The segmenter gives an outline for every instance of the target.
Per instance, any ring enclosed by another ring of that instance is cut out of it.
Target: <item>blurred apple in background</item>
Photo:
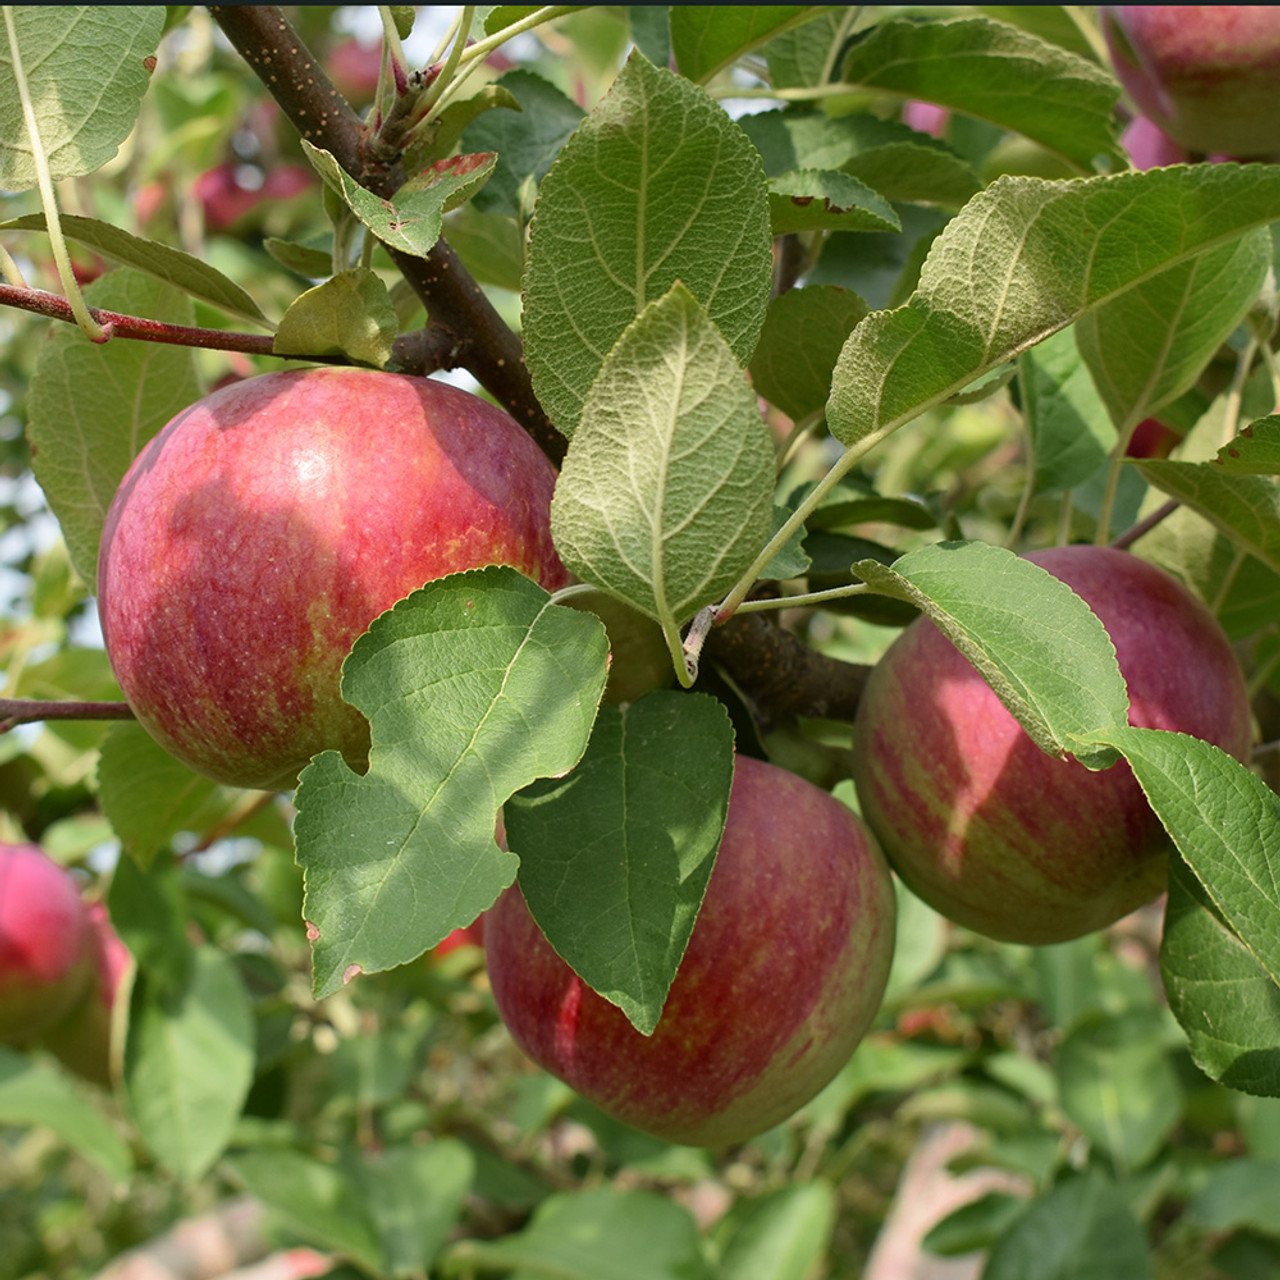
[[[36,845],[0,844],[0,1044],[27,1048],[74,1008],[95,981],[95,933],[75,878]]]
[[[1116,74],[1140,111],[1181,146],[1200,153],[1250,158],[1280,155],[1280,6],[1099,6],[1098,16]]]

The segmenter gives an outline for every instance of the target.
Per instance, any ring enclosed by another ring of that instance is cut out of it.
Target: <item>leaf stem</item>
[[[1248,554],[1244,548],[1237,548],[1231,565],[1223,576],[1222,580],[1209,606],[1215,617],[1219,617],[1224,606],[1228,595]]]
[[[1244,386],[1254,359],[1260,345],[1255,337],[1251,337],[1239,355],[1225,407],[1222,431],[1222,445],[1230,444],[1238,433]]]
[[[90,313],[74,275],[65,239],[62,232],[52,178],[29,91],[13,18],[13,6],[0,6],[2,10],[12,59],[14,77],[30,142],[33,162],[53,255],[62,285],[76,322],[88,338],[95,343],[104,343],[112,336],[110,328],[101,326]]]
[[[843,599],[863,594],[878,594],[872,586],[864,582],[802,594],[764,599],[747,600],[737,606],[736,613],[760,612],[765,610],[820,605],[832,600]]]
[[[24,289],[29,288],[16,262],[4,247],[0,244],[0,276],[12,287]]]

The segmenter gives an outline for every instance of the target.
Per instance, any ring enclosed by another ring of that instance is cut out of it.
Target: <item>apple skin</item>
[[[694,930],[653,1036],[642,1036],[619,1009],[589,988],[551,948],[529,912],[518,886],[507,889],[485,916],[486,965],[498,1011],[522,1051],[599,1108],[638,1130],[677,1144],[716,1146],[743,1142],[788,1117],[824,1087],[848,1059],[878,1012],[893,955],[896,908],[891,878],[875,840],[852,813],[827,793],[778,767],[739,755],[721,847]]]
[[[1175,142],[1193,151],[1251,158],[1280,154],[1280,6],[1253,6],[1099,6],[1098,16],[1116,74],[1139,109]]]
[[[1040,752],[974,668],[928,619],[920,618],[898,637],[874,669],[862,696],[854,727],[853,775],[864,818],[878,837],[891,864],[910,888],[945,917],[994,939],[1025,944],[1060,943],[1100,929],[1158,895],[1166,885],[1168,838],[1124,761],[1097,773]],[[1207,609],[1171,576],[1126,552],[1106,547],[1072,546],[1031,553],[1026,557],[1066,583],[1093,609],[1111,636],[1131,696],[1130,724],[1194,734],[1245,760],[1251,743],[1251,713],[1245,681],[1227,638]]]
[[[340,667],[355,640],[376,617],[419,586],[451,573],[497,563],[510,565],[554,591],[570,580],[550,541],[549,512],[555,469],[514,420],[484,400],[438,381],[356,368],[318,367],[259,375],[219,389],[174,418],[135,458],[108,510],[99,557],[98,601],[105,646],[117,679],[139,721],[160,744],[188,766],[221,782],[249,788],[288,789],[314,753],[339,748],[354,768],[363,769],[368,747],[368,722],[340,698]]]
[[[90,922],[75,879],[36,845],[0,844],[0,1044],[23,1048],[32,1045],[80,1001],[94,981],[94,940]]]
[[[82,1077],[105,1087],[110,1087],[113,1081],[112,1023],[114,1011],[133,963],[131,954],[112,926],[105,906],[100,902],[86,904],[86,912],[92,932],[94,971],[89,988],[78,1005],[43,1037],[42,1045],[60,1059],[64,1065]]]

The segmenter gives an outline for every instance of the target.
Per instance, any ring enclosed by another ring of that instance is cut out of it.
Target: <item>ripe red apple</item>
[[[876,665],[861,699],[854,729],[853,773],[862,811],[894,868],[917,894],[949,919],[994,938],[1028,944],[1058,943],[1100,929],[1159,894],[1166,881],[1168,839],[1124,761],[1097,773],[1040,752],[971,665],[929,620],[912,622]],[[1069,585],[1095,612],[1111,636],[1131,699],[1130,724],[1194,734],[1244,760],[1251,742],[1251,713],[1245,682],[1227,638],[1209,611],[1176,580],[1135,556],[1107,547],[1071,546],[1032,553],[1026,557]]]
[[[97,901],[85,907],[92,934],[94,970],[89,987],[79,1004],[45,1034],[42,1045],[54,1054],[69,1068],[85,1078],[108,1088],[112,1082],[112,1059],[111,1028],[114,1009],[133,958],[112,926],[105,905]]]
[[[1189,162],[1188,154],[1156,124],[1145,116],[1137,115],[1121,134],[1121,144],[1136,169],[1143,170]]]
[[[1116,74],[1140,110],[1177,143],[1194,151],[1246,158],[1280,154],[1280,6],[1099,6],[1098,15]]]
[[[354,368],[322,367],[266,374],[225,386],[177,416],[147,445],[128,471],[108,511],[99,558],[98,599],[106,650],[124,694],[142,725],[176,758],[220,782],[265,789],[287,789],[315,752],[336,747],[359,769],[367,756],[368,722],[339,698],[340,667],[354,641],[380,613],[428,581],[487,564],[506,563],[555,590],[569,580],[550,539],[549,507],[556,476],[553,466],[515,421],[488,402],[439,381]]]
[[[739,755],[722,843],[694,931],[653,1036],[642,1036],[618,1008],[591,990],[548,945],[515,885],[485,915],[486,964],[499,1014],[525,1053],[604,1111],[640,1130],[677,1143],[716,1146],[744,1141],[786,1118],[825,1086],[850,1056],[878,1011],[894,949],[895,902],[890,875],[872,836],[846,807],[822,790],[775,766]]]
[[[94,937],[75,879],[35,845],[0,844],[0,1044],[27,1048],[71,1010],[91,986],[94,976]]]

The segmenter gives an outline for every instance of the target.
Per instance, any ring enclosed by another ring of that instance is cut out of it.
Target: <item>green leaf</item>
[[[1280,988],[1214,907],[1203,887],[1180,857],[1171,857],[1169,891],[1161,947],[1161,975],[1170,1008],[1185,1032],[1193,1061],[1211,1078],[1241,1092],[1280,1098]]]
[[[111,728],[104,743],[98,767],[99,798],[104,812],[128,857],[145,866],[179,831],[190,830],[221,789],[215,782],[193,772],[166,752],[137,723],[120,723]]]
[[[227,1145],[253,1079],[255,1030],[249,999],[232,960],[208,946],[197,949],[189,985],[176,997],[160,992],[143,971],[134,982],[125,1055],[125,1089],[130,1115],[141,1138],[160,1161],[185,1182],[195,1182],[205,1174]]]
[[[269,322],[251,295],[220,271],[200,259],[164,244],[137,236],[97,219],[63,213],[59,219],[64,236],[118,264],[145,273],[225,312],[270,327]],[[0,222],[0,230],[46,231],[46,221],[43,212]]]
[[[476,1166],[470,1150],[458,1139],[434,1136],[428,1144],[393,1146],[367,1158],[353,1169],[379,1237],[382,1259],[378,1273],[407,1279],[426,1276],[457,1222],[470,1191]]]
[[[1084,314],[1159,273],[1280,217],[1280,166],[1220,165],[1160,169],[1101,178],[1059,181],[1004,176],[972,199],[934,242],[908,305],[868,316],[851,334],[837,367],[827,417],[833,433],[845,444],[861,443],[863,448]]]
[[[494,285],[519,294],[523,275],[525,242],[520,223],[514,218],[503,215],[481,213],[473,200],[447,216],[445,223],[445,236],[474,278],[480,283]]]
[[[875,560],[859,561],[852,569],[877,590],[917,605],[970,661],[1041,749],[1057,757],[1071,753],[1090,768],[1105,767],[1116,759],[1112,753],[1090,750],[1087,742],[1126,723],[1129,696],[1109,637],[1095,614],[1071,589],[1035,564],[1007,550],[979,542],[935,544],[907,554],[887,570]]]
[[[476,1269],[513,1271],[522,1276],[554,1277],[558,1280],[711,1280],[712,1272],[702,1252],[698,1228],[688,1211],[666,1196],[651,1191],[598,1188],[550,1196],[536,1208],[528,1227],[492,1241],[468,1240],[456,1244],[441,1258],[441,1270],[448,1275],[472,1275]]]
[[[37,1125],[49,1129],[116,1183],[124,1183],[134,1168],[129,1146],[112,1125],[65,1073],[48,1063],[0,1045],[0,1123],[9,1126]]]
[[[749,366],[753,386],[758,393],[796,421],[824,407],[830,391],[831,376],[844,343],[852,329],[868,312],[867,304],[854,292],[831,285],[813,285],[784,292],[770,302],[761,335]]]
[[[741,365],[750,358],[763,320],[773,271],[768,202],[759,157],[741,130],[705,92],[633,52],[609,92],[575,132],[544,179],[531,232],[525,285],[524,330],[527,360],[537,396],[558,428],[571,439],[588,393],[609,351],[635,317],[679,281],[703,304]]]
[[[1138,470],[1152,485],[1196,511],[1216,527],[1238,547],[1256,556],[1273,570],[1280,573],[1280,477],[1254,474],[1229,474],[1216,460],[1202,463],[1161,460],[1150,460],[1138,464]]]
[[[577,766],[562,778],[535,783],[511,798],[503,813],[511,849],[520,857],[519,883],[530,911],[555,950],[593,989],[621,1008],[642,1035],[653,1033],[696,921],[722,835],[733,776],[733,730],[722,704],[709,696],[660,691],[645,695],[624,710],[602,705],[586,753]],[[570,898],[563,893],[566,883],[580,887]]]
[[[144,869],[127,858],[119,861],[112,876],[108,899],[112,923],[150,985],[154,999],[179,1000],[191,984],[197,950],[188,937],[189,907],[183,883],[170,858],[156,861]]]
[[[498,158],[490,180],[474,199],[475,207],[482,212],[503,214],[526,221],[532,211],[538,185],[584,116],[583,109],[540,76],[521,68],[507,72],[497,82],[520,105],[520,112],[499,111],[487,113],[467,128],[462,141],[467,150],[495,153]]]
[[[1061,493],[1084,482],[1105,465],[1116,436],[1110,417],[1078,348],[1076,337],[1077,325],[1054,334],[1022,354],[1018,361],[1024,416],[1030,440],[1034,471],[1034,493]]]
[[[341,272],[298,296],[286,312],[273,339],[273,352],[277,355],[304,355],[308,356],[343,355],[359,363],[381,369],[388,363],[398,328],[398,320],[384,282],[371,269],[360,268]]]
[[[1109,1154],[1117,1169],[1127,1174],[1146,1165],[1154,1158],[1182,1116],[1182,1092],[1165,1040],[1163,1015],[1155,1008],[1149,1010],[1129,1009],[1117,1014],[1097,1014],[1076,1025],[1059,1047],[1056,1063],[1060,1103],[1067,1116],[1090,1141]]]
[[[361,187],[341,166],[332,154],[302,139],[305,154],[331,191],[341,198],[363,224],[386,246],[414,256],[426,257],[441,234],[443,214],[464,202],[484,183],[497,162],[493,154],[454,156],[434,163],[417,176],[409,179],[390,199],[384,199]]]
[[[313,1245],[337,1251],[375,1276],[382,1271],[382,1246],[355,1171],[349,1162],[342,1166],[322,1162],[293,1150],[245,1151],[227,1159],[224,1166],[245,1189],[271,1208]]]
[[[1227,475],[1280,475],[1280,415],[1272,415],[1260,419],[1243,428],[1231,443],[1223,446],[1218,450],[1217,463]]]
[[[1217,747],[1194,737],[1167,731],[1126,727],[1097,734],[1098,738],[1123,752],[1149,801],[1184,860],[1203,885],[1217,909],[1275,981],[1280,975],[1280,888],[1273,871],[1280,863],[1280,797],[1246,766]]]
[[[310,279],[323,279],[329,277],[333,270],[333,253],[295,242],[286,241],[276,237],[265,237],[262,247],[279,263],[297,274]]]
[[[683,5],[671,6],[670,21],[671,44],[679,72],[694,82],[706,83],[718,72],[737,60],[741,55],[788,29],[803,24],[822,12],[822,6],[759,6],[719,5],[703,6]]]
[[[1280,1161],[1235,1157],[1210,1170],[1188,1201],[1183,1220],[1200,1231],[1217,1234],[1243,1229],[1274,1237],[1280,1234],[1280,1226],[1274,1208],[1280,1197]]]
[[[901,231],[901,224],[891,205],[881,196],[858,180],[838,171],[803,169],[790,172],[768,180],[769,201],[772,232],[776,236],[797,232],[817,230],[872,231]]]
[[[1086,37],[1067,6],[1047,5],[1019,6],[978,6],[978,11],[992,18],[1021,28],[1052,44],[1058,45],[1085,58],[1099,61],[1098,52]],[[1085,22],[1090,20],[1082,15]]]
[[[843,26],[848,10],[841,6],[833,6],[822,11],[812,20],[797,27],[791,27],[772,37],[762,50],[769,74],[769,83],[776,89],[810,87],[825,82],[831,70],[827,64],[837,40],[847,34]]]
[[[1261,288],[1272,261],[1271,234],[1260,227],[1240,238],[1159,274],[1086,315],[1075,326],[1078,346],[1118,430],[1155,414],[1190,388],[1220,347],[1243,320]]]
[[[1044,1195],[1037,1198],[992,1249],[983,1273],[983,1280],[1151,1280],[1153,1270],[1145,1234],[1116,1185],[1097,1172],[1069,1176]]]
[[[759,577],[764,580],[784,580],[801,577],[810,569],[812,562],[804,546],[806,531],[803,525],[793,532],[786,543],[772,557],[760,572]],[[793,507],[775,504],[773,515],[773,534],[777,534],[795,512]]]
[[[842,71],[843,81],[945,106],[1020,133],[1065,158],[1081,170],[1092,171],[1096,157],[1105,156],[1119,163],[1113,111],[1120,89],[1113,77],[1096,64],[1009,25],[979,15],[919,23],[904,18],[880,22],[847,54]]]
[[[925,135],[916,133],[913,138],[863,149],[842,166],[843,171],[858,179],[890,201],[935,204],[957,210],[982,188],[982,183],[972,166],[948,148]]]
[[[837,1212],[835,1189],[824,1179],[795,1183],[750,1199],[738,1200],[725,1224],[733,1229],[720,1261],[720,1280],[804,1280],[812,1275],[830,1245]]]
[[[582,412],[581,423],[566,457],[550,510],[553,538],[566,567],[583,579],[610,591],[662,624],[668,634],[733,585],[766,542],[772,526],[773,446],[753,393],[725,340],[688,290],[678,283],[631,324],[606,358]]]
[[[21,191],[38,185],[31,144],[19,94],[12,43],[14,39],[44,152],[54,181],[89,174],[112,158],[131,130],[151,76],[144,61],[155,53],[165,23],[163,6],[6,6],[4,28],[13,27],[0,42],[0,190]]]
[[[490,84],[482,87],[470,97],[449,103],[424,132],[420,141],[416,137],[405,153],[402,163],[407,172],[425,168],[451,153],[458,144],[470,124],[487,113],[497,108],[519,111],[519,105],[509,90],[497,84]],[[464,146],[463,152],[491,151],[497,148]]]
[[[33,448],[32,469],[61,527],[75,569],[87,586],[96,585],[99,541],[107,509],[131,461],[151,437],[202,394],[192,350],[180,346],[118,339],[102,345],[89,343],[75,326],[60,325],[41,349],[27,400],[28,435]],[[195,320],[191,302],[168,285],[125,269],[104,276],[85,289],[86,300],[95,307],[147,316],[158,321],[190,325]]]
[[[493,838],[497,811],[513,792],[538,778],[570,770],[584,752],[605,680],[607,644],[601,623],[584,613],[552,606],[545,590],[508,567],[490,567],[431,582],[376,619],[343,665],[343,697],[371,719],[372,745],[368,774],[356,775],[337,752],[323,752],[302,773],[296,797],[297,860],[305,871],[305,911],[312,943],[316,995],[329,995],[358,972],[380,971],[408,962],[486,909],[514,878],[518,858],[500,849]]]
[[[627,11],[632,39],[643,55],[656,66],[668,66],[671,58],[670,26],[669,17],[671,5],[629,5]]]
[[[927,1252],[946,1257],[959,1255],[990,1248],[1024,1212],[1026,1205],[1022,1198],[1005,1192],[990,1191],[952,1211],[930,1228],[920,1243]]]

